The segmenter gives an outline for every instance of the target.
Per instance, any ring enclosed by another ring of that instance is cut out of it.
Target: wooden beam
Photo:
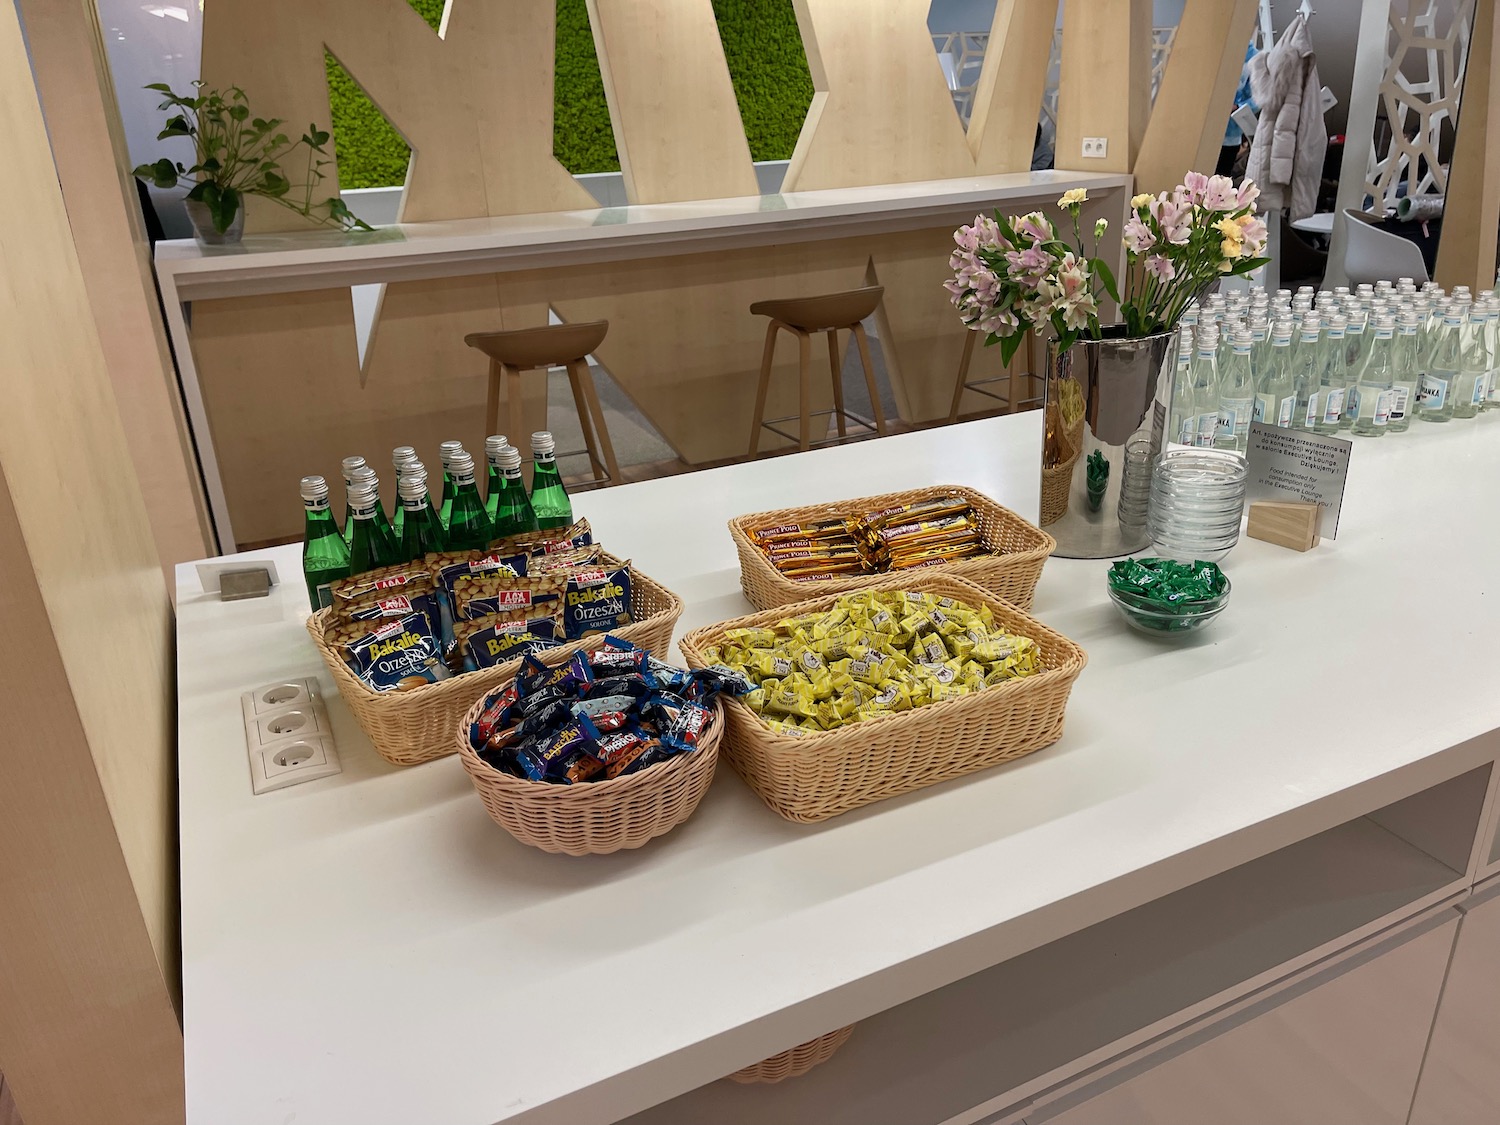
[[[1000,0],[996,9],[968,128],[968,141],[978,175],[1030,170],[1042,100],[1045,90],[1051,42],[1056,24],[1058,0]]]
[[[1064,13],[1055,156],[1056,168],[1097,172],[1128,172],[1134,166],[1150,112],[1151,48],[1151,0],[1068,0]],[[1103,138],[1108,144],[1105,158],[1084,158],[1081,154],[1084,137]]]
[[[0,696],[0,857],[0,1062],[23,1119],[33,1125],[153,1125],[183,1121],[182,1041],[168,982],[177,979],[172,614],[98,336],[87,314],[88,298],[15,6],[0,4],[0,142],[12,191],[26,206],[0,209],[0,339],[6,340],[7,362],[0,365],[0,559],[0,617],[26,647]]]
[[[1496,279],[1497,234],[1500,230],[1500,104],[1500,22],[1496,16],[1496,0],[1477,0],[1461,96],[1456,135],[1448,179],[1442,232],[1435,279],[1446,288],[1466,284],[1476,291],[1493,287]]]
[[[168,590],[175,590],[174,565],[216,553],[202,484],[162,320],[135,183],[125,170],[130,164],[95,10],[92,0],[19,0],[36,84],[54,145],[53,154],[74,240],[89,249],[80,259],[93,320],[99,336]]]
[[[759,189],[711,0],[694,0],[670,4],[642,4],[635,0],[588,0],[588,8],[628,200],[632,203],[656,203],[756,195]]]
[[[1222,146],[1227,121],[1258,11],[1257,0],[1187,0],[1141,147],[1134,166],[1136,192],[1159,193],[1181,183],[1185,173],[1191,170],[1212,174]]]

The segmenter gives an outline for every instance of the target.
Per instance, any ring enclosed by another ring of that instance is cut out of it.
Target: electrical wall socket
[[[1082,142],[1082,158],[1107,158],[1108,140],[1104,137],[1083,137]]]
[[[341,772],[330,723],[315,678],[311,677],[268,684],[241,694],[242,712],[253,791],[258,794]]]

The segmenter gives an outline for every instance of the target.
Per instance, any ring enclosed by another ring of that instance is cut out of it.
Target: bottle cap
[[[470,475],[474,472],[474,464],[472,455],[465,451],[460,450],[451,457],[448,468],[453,476]]]
[[[425,499],[427,494],[427,483],[425,471],[419,475],[411,475],[403,476],[398,485],[398,492],[401,500]]]
[[[463,450],[462,442],[454,440],[451,440],[440,443],[440,459],[445,468],[448,467],[453,456]]]
[[[365,466],[366,462],[364,458],[360,456],[350,456],[343,459],[342,464],[342,470],[346,481],[353,479],[354,472],[360,468]]]
[[[1328,325],[1329,331],[1335,331],[1342,334],[1348,326],[1348,318],[1341,313],[1336,312],[1329,318]]]
[[[398,446],[393,449],[392,454],[392,462],[395,467],[399,469],[402,465],[417,459],[417,455],[415,449],[409,446]]]
[[[555,453],[555,442],[552,434],[546,430],[531,434],[531,446],[534,454],[539,453]]]
[[[1293,331],[1293,326],[1291,320],[1282,318],[1275,321],[1271,330],[1273,340],[1280,341],[1289,341]]]
[[[330,493],[325,477],[313,475],[300,478],[300,490],[301,498],[308,501],[326,499]]]
[[[1300,325],[1300,330],[1304,336],[1315,336],[1319,334],[1322,326],[1320,315],[1309,311],[1302,319]]]
[[[425,465],[418,459],[415,457],[397,466],[397,479],[398,483],[405,478],[419,473],[425,480],[426,474]]]
[[[378,489],[378,478],[373,468],[366,465],[354,470],[350,477],[350,483],[357,485],[363,485],[369,487],[373,491]]]
[[[491,460],[497,460],[498,456],[503,449],[507,448],[509,444],[507,438],[503,435],[493,435],[486,438],[485,449],[487,457]]]
[[[375,492],[366,486],[356,484],[349,487],[347,491],[348,505],[353,508],[372,508],[378,505],[378,501]]]
[[[519,450],[512,446],[507,445],[497,456],[496,461],[502,469],[508,470],[519,469],[521,464],[521,455]]]

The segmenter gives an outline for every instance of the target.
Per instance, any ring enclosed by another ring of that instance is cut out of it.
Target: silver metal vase
[[[1056,556],[1074,558],[1107,558],[1138,552],[1150,544],[1145,522],[1152,469],[1161,450],[1174,353],[1175,331],[1127,339],[1119,326],[1105,329],[1102,340],[1081,339],[1063,354],[1049,343],[1045,395],[1045,433],[1042,456],[1040,525],[1057,540]]]

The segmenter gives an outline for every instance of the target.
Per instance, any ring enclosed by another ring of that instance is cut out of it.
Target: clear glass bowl
[[[1148,601],[1126,594],[1117,593],[1112,587],[1108,589],[1110,600],[1131,627],[1140,632],[1157,637],[1179,637],[1199,630],[1220,614],[1227,605],[1231,590],[1226,577],[1226,588],[1219,597],[1180,608],[1177,612],[1167,611]],[[1203,561],[1215,561],[1211,559],[1199,557]]]

